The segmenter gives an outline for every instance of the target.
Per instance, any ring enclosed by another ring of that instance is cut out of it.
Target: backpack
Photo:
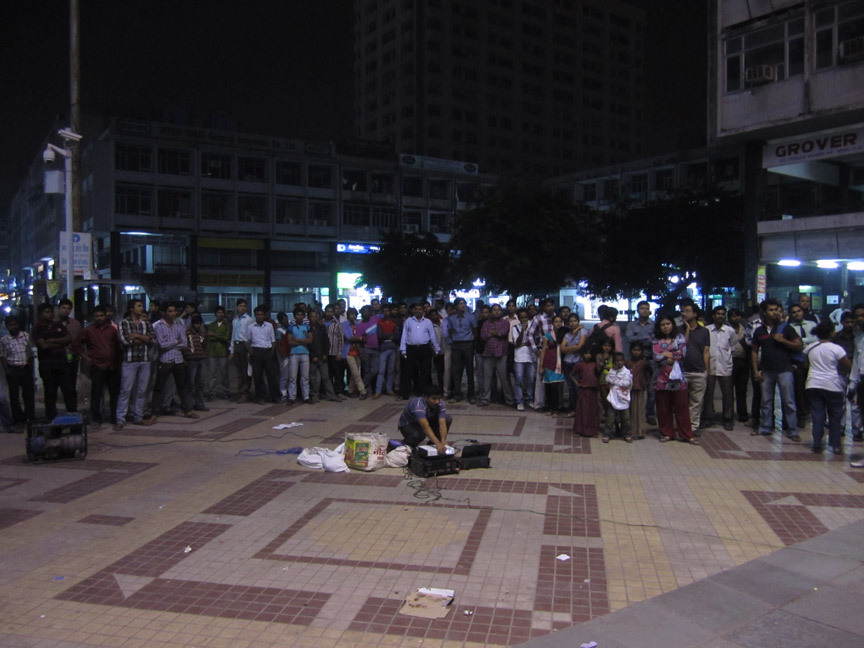
[[[807,356],[801,351],[791,351],[790,349],[789,353],[793,364],[798,365],[804,365],[807,361]],[[782,334],[785,330],[788,325],[788,320],[783,322],[777,327],[776,332]]]
[[[594,350],[598,349],[603,341],[609,338],[605,331],[614,324],[610,322],[602,326],[598,324],[593,327],[586,341],[585,347]]]

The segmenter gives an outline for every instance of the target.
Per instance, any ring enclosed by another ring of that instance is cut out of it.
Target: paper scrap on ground
[[[303,423],[297,422],[287,423],[283,423],[273,427],[272,429],[277,430],[281,430],[301,426],[303,425]]]
[[[436,588],[420,588],[407,596],[403,605],[398,613],[412,616],[430,619],[444,618],[448,614],[455,592],[451,590]]]
[[[556,556],[557,560],[561,561],[565,561],[570,560],[571,557],[568,555],[563,553]]]
[[[597,648],[598,645],[597,642],[592,641],[590,642],[581,644],[580,648]]]

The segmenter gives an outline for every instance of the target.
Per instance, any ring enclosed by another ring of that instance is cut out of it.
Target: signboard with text
[[[92,254],[92,235],[88,233],[73,232],[72,239],[73,237],[72,246],[73,275],[82,275],[85,279],[89,279],[93,271]],[[68,267],[67,232],[61,231],[59,234],[59,269],[61,273],[65,275]]]

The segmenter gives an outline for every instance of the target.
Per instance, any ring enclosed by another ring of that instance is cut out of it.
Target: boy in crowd
[[[605,433],[602,439],[603,443],[608,443],[611,437],[616,436],[616,425],[627,443],[632,443],[630,416],[632,374],[625,366],[625,357],[623,353],[617,351],[612,353],[612,368],[606,376],[606,382],[609,386],[605,422]]]
[[[187,349],[184,354],[187,366],[187,378],[192,400],[192,409],[200,411],[209,411],[204,402],[204,378],[205,368],[208,361],[208,345],[201,315],[196,313],[189,316],[189,327],[186,332],[187,340]]]
[[[224,307],[218,306],[214,309],[215,321],[206,327],[206,336],[210,377],[209,388],[205,396],[207,401],[216,398],[229,398],[228,353],[231,336],[231,324],[226,320]]]

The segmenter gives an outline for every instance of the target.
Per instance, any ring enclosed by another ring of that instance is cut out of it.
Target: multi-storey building
[[[786,301],[797,301],[798,293],[811,293],[815,309],[832,312],[864,300],[864,110],[864,5],[861,0],[774,0],[770,3],[741,0],[713,0],[711,7],[712,22],[709,45],[709,138],[713,144],[739,144],[745,149],[743,178],[749,232],[748,283],[757,299],[768,294]]]
[[[355,134],[362,139],[386,142],[395,150],[428,156],[471,161],[491,173],[548,176],[643,157],[645,12],[641,4],[614,0],[494,0],[463,2],[442,0],[354,0]]]
[[[380,241],[380,231],[398,227],[407,232],[433,232],[446,241],[456,210],[469,208],[495,179],[479,174],[476,164],[355,149],[341,154],[332,143],[310,142],[145,121],[114,118],[105,124],[88,120],[82,144],[82,230],[92,234],[95,266],[82,299],[90,301],[111,299],[120,307],[126,298],[141,294],[182,296],[200,301],[202,313],[219,303],[231,309],[241,296],[254,304],[268,304],[274,311],[290,309],[295,301],[335,299],[336,293],[362,298],[354,290],[355,255]],[[43,177],[45,167],[40,153],[8,210],[11,272],[20,295],[26,294],[36,280],[59,281],[58,238],[64,227],[64,198],[44,192]]]

